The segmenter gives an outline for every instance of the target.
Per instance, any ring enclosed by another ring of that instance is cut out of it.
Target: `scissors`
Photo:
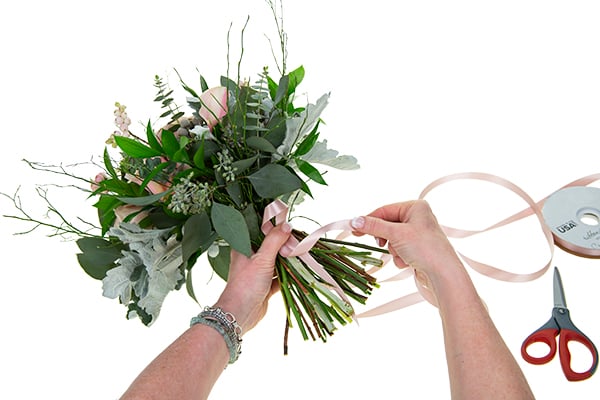
[[[526,338],[522,345],[521,350],[522,357],[529,363],[538,365],[546,363],[555,357],[557,349],[556,341],[556,337],[560,336],[558,343],[558,349],[561,366],[565,376],[570,381],[578,381],[586,379],[593,375],[598,365],[598,352],[593,342],[572,323],[566,303],[562,282],[558,269],[555,266],[554,271],[553,287],[554,297],[554,307],[552,311],[552,316],[549,321]],[[575,372],[571,367],[571,354],[568,345],[570,341],[578,342],[586,347],[591,353],[593,361],[591,366],[586,372]],[[527,351],[528,347],[534,343],[542,342],[550,347],[549,351],[545,356],[539,357],[533,357]]]

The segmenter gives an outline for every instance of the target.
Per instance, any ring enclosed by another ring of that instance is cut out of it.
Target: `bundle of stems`
[[[286,319],[284,339],[284,354],[288,354],[288,337],[289,329],[295,320],[304,340],[321,340],[326,343],[328,337],[333,335],[336,329],[335,322],[345,325],[354,319],[354,309],[349,299],[364,304],[374,288],[380,287],[375,279],[364,266],[381,267],[384,262],[379,258],[375,258],[370,254],[374,251],[387,254],[386,250],[357,243],[325,238],[320,238],[307,254],[316,262],[321,265],[331,280],[315,272],[303,257],[288,257],[278,256],[276,263],[276,271],[286,312]],[[292,236],[300,241],[307,237],[308,233],[293,229]]]

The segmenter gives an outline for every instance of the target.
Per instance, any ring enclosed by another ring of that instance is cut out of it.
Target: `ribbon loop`
[[[468,172],[449,175],[438,179],[427,185],[419,195],[419,199],[425,199],[426,195],[435,188],[445,183],[456,180],[469,179],[487,181],[504,187],[518,195],[527,203],[528,207],[482,230],[469,230],[441,225],[442,230],[450,238],[464,238],[499,228],[534,214],[548,245],[549,253],[549,259],[543,267],[531,273],[514,273],[475,260],[457,251],[464,262],[477,272],[494,279],[510,282],[525,282],[534,280],[542,276],[548,269],[551,264],[557,239],[545,222],[541,210],[548,196],[536,202],[522,189],[510,181],[495,175],[477,172]],[[348,300],[343,291],[328,273],[310,256],[309,251],[314,245],[326,232],[334,230],[343,230],[340,236],[350,234],[352,228],[349,219],[334,222],[321,227],[300,241],[292,237],[282,248],[281,255],[285,257],[299,257],[317,273],[321,279],[329,283],[348,304]],[[370,317],[401,309],[425,300],[437,307],[435,297],[428,287],[414,272],[413,268],[407,267],[395,275],[381,282],[388,282],[403,279],[413,276],[418,290],[361,313],[356,317]],[[282,223],[287,217],[288,209],[287,205],[279,200],[275,200],[265,210],[262,227],[262,231],[267,234],[274,225],[270,222],[274,219],[276,224]],[[563,186],[558,190],[575,186],[586,186],[600,179],[600,173],[586,176],[575,180]],[[582,250],[574,255],[583,256],[594,256]],[[382,256],[385,265],[391,258]],[[379,266],[374,272],[383,269]]]
[[[531,273],[519,274],[510,272],[475,260],[457,251],[465,263],[480,274],[499,280],[510,282],[525,282],[534,280],[540,277],[549,269],[554,255],[555,244],[562,245],[546,224],[541,210],[548,196],[536,202],[522,189],[510,181],[495,175],[477,172],[467,172],[449,175],[438,179],[427,185],[419,195],[419,199],[425,199],[426,195],[438,186],[451,181],[463,179],[472,179],[490,182],[505,187],[521,197],[529,205],[525,209],[482,230],[469,230],[441,225],[442,229],[447,236],[453,238],[464,238],[496,229],[532,215],[536,217],[549,248],[549,260],[543,267]],[[417,303],[422,300],[426,300],[435,305],[434,299],[428,289],[415,279],[418,291],[381,305],[358,315],[364,317],[373,316],[397,310]],[[600,174],[592,174],[575,180],[563,186],[559,190],[569,187],[580,186],[586,186],[600,179]],[[578,249],[574,254],[580,256],[593,256],[584,249]]]

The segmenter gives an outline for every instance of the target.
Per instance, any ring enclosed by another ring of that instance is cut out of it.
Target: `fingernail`
[[[351,222],[351,226],[356,229],[360,229],[364,227],[365,223],[365,218],[363,217],[354,217]]]
[[[286,222],[284,222],[281,227],[282,231],[286,233],[290,233],[292,231],[292,227],[290,223]]]

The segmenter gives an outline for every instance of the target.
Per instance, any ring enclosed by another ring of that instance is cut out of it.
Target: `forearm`
[[[452,394],[452,399],[533,399],[534,397],[520,368],[496,328],[466,272],[462,267],[459,273],[455,271],[452,275],[438,278],[436,293],[443,326],[446,353]]]
[[[146,400],[157,399],[176,399],[180,400],[195,399],[206,399],[219,376],[229,361],[229,352],[223,338],[219,332],[213,328],[202,324],[196,324],[185,332],[158,356],[136,379],[120,400],[129,400],[142,399]]]

